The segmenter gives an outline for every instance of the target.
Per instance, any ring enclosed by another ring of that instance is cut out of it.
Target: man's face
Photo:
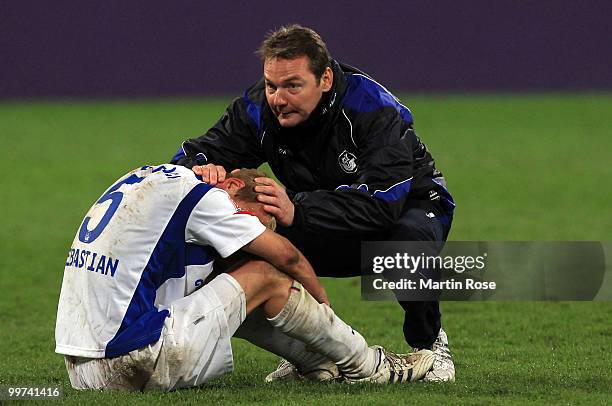
[[[328,67],[317,84],[316,76],[309,69],[309,58],[305,56],[300,56],[293,59],[271,58],[267,59],[264,64],[264,78],[266,85],[266,96],[270,107],[282,127],[293,127],[306,121],[321,99],[323,92],[330,91],[333,80],[332,70]]]

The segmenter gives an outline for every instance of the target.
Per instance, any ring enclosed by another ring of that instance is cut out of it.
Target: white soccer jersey
[[[147,166],[131,171],[111,186],[91,208],[84,219],[68,253],[58,308],[56,327],[56,353],[94,358],[108,358],[122,355],[158,340],[171,302],[192,293],[212,271],[212,260],[215,249],[222,257],[227,257],[263,233],[265,228],[256,217],[238,210],[225,191],[210,186],[200,181],[191,170],[173,165],[162,165],[157,167]]]

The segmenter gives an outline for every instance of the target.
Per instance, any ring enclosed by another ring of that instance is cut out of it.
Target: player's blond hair
[[[262,193],[255,192],[256,181],[255,183],[255,178],[264,177],[269,177],[267,174],[256,169],[242,168],[231,173],[228,177],[236,178],[242,180],[246,185],[235,193],[235,198],[248,203],[261,203],[257,200],[257,196]],[[274,216],[270,215],[270,220],[264,225],[274,231],[276,227],[276,221]]]

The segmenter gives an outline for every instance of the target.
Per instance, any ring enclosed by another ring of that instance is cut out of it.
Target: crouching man
[[[397,382],[421,379],[433,365],[432,351],[400,356],[375,346],[370,348],[362,336],[336,316],[329,306],[325,291],[307,260],[292,244],[263,225],[269,218],[256,198],[253,179],[262,174],[246,169],[234,174],[216,187],[203,183],[190,169],[169,165],[140,167],[122,177],[104,193],[90,209],[81,224],[67,257],[59,303],[56,327],[56,352],[64,354],[71,385],[77,389],[171,390],[179,388],[194,387],[233,369],[233,359],[230,338],[254,309],[265,317],[264,321],[284,339],[272,346],[279,355],[291,358],[291,349],[301,345],[334,362],[341,374],[349,381]],[[205,283],[212,272],[214,255],[227,257],[240,249],[259,257]]]

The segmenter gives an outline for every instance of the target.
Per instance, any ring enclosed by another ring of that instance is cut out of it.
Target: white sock
[[[325,363],[329,361],[327,357],[315,351],[310,351],[304,342],[289,336],[284,333],[279,329],[272,326],[265,316],[260,308],[253,311],[245,320],[236,332],[234,336],[244,339],[264,349],[284,358],[293,364],[303,374],[316,370]]]
[[[349,378],[358,378],[370,376],[374,371],[376,359],[375,351],[369,348],[365,339],[337,316],[329,306],[317,302],[303,287],[299,282],[294,281],[288,301],[279,314],[268,321],[286,334],[303,342],[316,351],[326,356],[337,364],[341,372]]]

